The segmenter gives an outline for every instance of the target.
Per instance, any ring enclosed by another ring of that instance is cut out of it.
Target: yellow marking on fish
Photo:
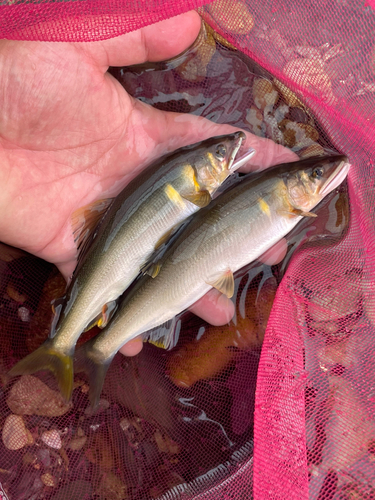
[[[281,178],[275,185],[274,193],[278,196],[276,197],[281,201],[284,208],[279,208],[277,211],[278,215],[288,218],[294,218],[295,216],[293,213],[294,208],[292,204],[291,204],[289,200],[288,191],[287,187]]]
[[[184,175],[192,181],[195,189],[196,191],[200,191],[201,187],[196,177],[196,173],[193,167],[189,165],[186,165],[184,169]]]
[[[264,213],[269,217],[271,217],[271,212],[270,208],[268,204],[263,198],[259,198],[258,203],[261,210]]]
[[[216,169],[216,160],[214,156],[211,152],[208,152],[206,153],[211,165],[215,167]]]
[[[211,164],[215,164],[214,155],[210,152],[208,151],[206,154]]]
[[[170,184],[167,184],[165,188],[165,192],[167,196],[173,203],[183,209],[186,205],[185,201],[175,188]]]

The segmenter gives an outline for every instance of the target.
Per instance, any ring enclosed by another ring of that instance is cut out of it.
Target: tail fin
[[[96,356],[93,347],[95,337],[78,348],[75,355],[74,362],[74,368],[77,373],[84,372],[88,376],[89,386],[89,397],[92,410],[96,409],[98,405],[106,374],[114,356],[114,355],[110,358],[103,361]]]
[[[9,372],[10,377],[26,374],[31,374],[43,370],[48,370],[54,373],[57,380],[60,391],[66,402],[69,402],[71,398],[73,387],[73,363],[72,354],[66,354],[56,349],[51,339],[47,339],[38,349],[27,356],[17,363]]]

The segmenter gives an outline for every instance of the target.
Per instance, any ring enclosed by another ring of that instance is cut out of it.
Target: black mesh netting
[[[65,281],[52,265],[3,244],[0,248],[1,399],[0,404],[0,495],[10,500],[159,499],[295,499],[344,500],[375,499],[375,467],[374,274],[374,195],[373,164],[375,89],[374,11],[368,3],[344,1],[297,2],[221,0],[201,6],[202,2],[77,2],[0,2],[0,32],[3,38],[72,41],[107,39],[196,7],[205,22],[193,47],[168,62],[109,69],[131,95],[159,109],[200,115],[218,123],[231,124],[290,148],[303,158],[335,150],[347,155],[352,166],[347,181],[321,203],[318,218],[306,220],[288,236],[288,252],[281,264],[270,266],[257,262],[236,275],[236,313],[233,322],[223,327],[213,327],[190,314],[184,317],[179,343],[170,353],[147,344],[139,355],[130,359],[117,354],[106,379],[97,413],[90,412],[87,379],[79,373],[75,378],[72,404],[64,403],[50,374],[25,375],[7,384],[7,372],[15,362],[34,350],[47,338],[52,317],[51,301],[64,293]],[[96,332],[85,332],[80,343]]]

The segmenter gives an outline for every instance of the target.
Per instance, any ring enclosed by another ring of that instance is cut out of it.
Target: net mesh
[[[25,376],[6,386],[6,374],[13,363],[39,346],[49,333],[51,300],[63,294],[64,281],[53,266],[2,244],[0,250],[1,294],[0,310],[2,390],[0,404],[0,480],[3,497],[10,500],[65,499],[142,499],[146,498],[295,499],[343,500],[375,498],[375,454],[374,291],[374,192],[373,167],[375,88],[374,11],[369,3],[338,1],[298,2],[219,0],[214,2],[158,1],[150,2],[2,2],[0,9],[0,34],[2,38],[64,41],[86,41],[110,38],[196,7],[206,23],[192,49],[166,64],[110,70],[130,94],[161,109],[199,114],[220,123],[229,123],[288,146],[303,157],[334,149],[347,154],[352,165],[348,181],[321,205],[318,219],[306,222],[288,236],[288,254],[283,263],[272,267],[256,263],[236,276],[236,317],[226,327],[212,327],[192,316],[185,318],[180,343],[169,354],[148,344],[135,359],[117,355],[107,376],[98,414],[89,413],[87,380],[76,376],[72,405],[64,404],[50,375]],[[88,332],[81,341],[96,333]]]

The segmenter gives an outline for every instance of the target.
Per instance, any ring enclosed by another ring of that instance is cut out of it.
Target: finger
[[[234,314],[234,303],[224,295],[215,289],[211,289],[208,293],[189,308],[191,312],[192,312],[204,320],[215,326],[227,324],[231,320]]]
[[[143,346],[143,341],[141,337],[138,337],[130,341],[123,346],[119,350],[123,355],[128,356],[134,356],[136,355],[142,350]]]
[[[191,11],[126,34],[118,37],[103,41],[81,44],[81,48],[95,59],[95,61],[105,72],[109,66],[127,66],[142,63],[148,61],[152,62],[166,60],[176,56],[189,47],[194,41],[198,35],[201,24],[201,18],[195,11]]]
[[[285,237],[277,243],[263,254],[259,258],[260,261],[267,265],[275,265],[283,260],[287,252],[287,243]]]
[[[269,139],[247,134],[247,139],[244,146],[255,149],[255,153],[251,158],[249,162],[238,170],[242,172],[248,172],[257,169],[265,169],[271,166],[283,163],[296,161],[300,158],[294,152],[276,143]]]
[[[76,265],[76,261],[74,255],[71,260],[67,262],[59,263],[55,263],[55,264],[62,275],[69,285],[69,283],[72,275],[74,271]]]

